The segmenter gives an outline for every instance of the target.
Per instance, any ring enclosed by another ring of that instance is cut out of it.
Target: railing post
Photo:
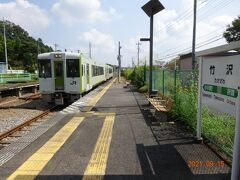
[[[177,92],[176,93],[177,89],[176,91],[177,86],[176,88],[177,84],[177,71],[175,68],[174,73],[174,101],[176,101],[176,94]]]

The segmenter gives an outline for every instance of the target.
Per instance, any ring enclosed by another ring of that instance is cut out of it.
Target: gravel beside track
[[[41,100],[41,99],[27,101],[18,99],[17,98],[15,102],[13,97],[12,99],[10,100],[14,102],[11,103],[7,103],[3,105],[1,105],[2,101],[0,104],[0,134],[7,131],[20,124],[40,114],[49,108],[49,105]],[[6,109],[3,108],[8,108]]]

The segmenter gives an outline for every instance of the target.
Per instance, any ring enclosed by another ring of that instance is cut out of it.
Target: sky
[[[30,36],[42,39],[44,43],[54,48],[54,44],[57,44],[57,50],[79,51],[88,56],[89,52],[89,42],[91,42],[92,50],[92,58],[103,63],[117,64],[118,46],[118,42],[121,41],[122,66],[132,66],[132,61],[137,64],[137,43],[141,37],[149,37],[149,18],[141,8],[149,0],[44,0],[0,0],[0,18],[4,18],[21,26],[29,32]],[[154,16],[154,63],[156,64],[162,61],[169,61],[179,54],[183,54],[191,51],[192,38],[193,0],[160,0],[165,9]],[[240,15],[240,0],[197,0],[197,30],[196,51],[213,47],[227,43],[222,37],[222,33],[231,22]],[[140,63],[148,62],[149,58],[149,42],[141,42],[140,49]]]

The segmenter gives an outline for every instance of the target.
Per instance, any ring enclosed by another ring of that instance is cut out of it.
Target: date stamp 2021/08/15
[[[205,161],[194,160],[190,160],[188,161],[188,165],[190,168],[205,167],[210,167],[208,168],[213,167],[223,167],[225,166],[225,162],[220,160],[218,161],[213,161],[209,160]]]

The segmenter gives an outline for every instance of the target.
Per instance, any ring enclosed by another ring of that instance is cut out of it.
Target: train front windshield
[[[39,78],[51,78],[52,74],[51,76],[51,61],[49,60],[39,60],[38,64],[39,68]]]
[[[80,77],[80,70],[79,63],[79,59],[67,59],[67,77]]]

